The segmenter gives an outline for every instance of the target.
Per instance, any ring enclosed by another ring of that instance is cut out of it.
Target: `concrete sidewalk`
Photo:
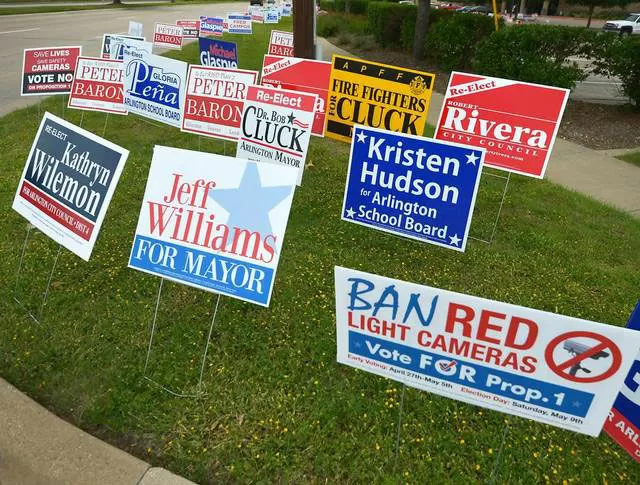
[[[5,485],[84,485],[89,484],[130,485],[188,485],[194,483],[160,468],[156,468],[84,432],[54,415],[0,378],[0,484]]]
[[[640,168],[629,163],[616,159],[611,155],[612,151],[597,151],[557,137],[549,162],[545,178],[553,182],[591,197],[599,201],[640,218]],[[428,116],[428,123],[436,127],[444,98],[442,94],[434,92],[431,99]],[[322,38],[318,38],[318,42],[322,47],[322,52],[324,60],[330,60],[334,53],[341,55],[354,56],[335,46]]]

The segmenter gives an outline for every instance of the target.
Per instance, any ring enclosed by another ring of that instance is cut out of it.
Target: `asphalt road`
[[[173,23],[178,19],[194,19],[202,15],[213,15],[236,11],[245,6],[241,2],[169,7],[153,7],[131,10],[104,10],[0,16],[0,103],[0,116],[22,107],[38,102],[39,96],[20,97],[20,89],[23,52],[24,48],[82,45],[83,55],[98,55],[101,47],[102,35],[106,33],[127,33],[129,19],[144,23],[144,36],[151,39],[155,22]]]

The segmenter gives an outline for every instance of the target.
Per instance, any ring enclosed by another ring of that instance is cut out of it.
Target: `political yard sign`
[[[24,49],[21,91],[22,96],[70,93],[76,62],[81,53],[81,46],[64,47],[36,48]]]
[[[142,37],[143,35],[143,24],[135,21],[129,20],[128,29],[128,35],[138,37]]]
[[[110,59],[117,60],[123,60],[123,52],[125,47],[131,49],[151,54],[154,45],[150,42],[113,35],[110,36],[109,51]]]
[[[565,89],[491,77],[452,72],[434,138],[485,148],[487,152],[485,164],[491,167],[537,178],[543,178],[570,91]]]
[[[222,36],[224,28],[224,19],[221,17],[214,17],[200,16],[200,35],[207,35]]]
[[[264,306],[269,304],[298,173],[289,167],[270,164],[264,164],[213,154],[155,146],[151,167],[129,262],[129,267],[208,291],[215,292]]]
[[[237,140],[240,134],[240,127],[244,108],[244,104],[249,86],[255,85],[258,72],[242,70],[190,65],[189,70],[182,131],[226,139]]]
[[[354,138],[352,144],[342,212],[342,220],[460,251],[465,249],[483,163],[484,150],[466,146],[357,125],[354,129]]]
[[[180,128],[182,123],[182,115],[186,84],[187,64],[184,62],[152,54],[142,53],[132,49],[124,48],[124,106],[130,112]]]
[[[32,224],[48,236],[83,259],[89,260],[103,220],[129,152],[118,146],[47,112],[42,119],[19,183],[12,207]]]
[[[117,34],[103,34],[103,38],[101,50],[101,57],[108,59],[113,58],[111,53],[112,49],[112,43],[115,37],[118,39],[118,43],[121,43],[121,39],[125,39],[141,41],[146,41],[146,38],[141,36],[136,36]]]
[[[237,47],[236,43],[202,37],[199,38],[200,64],[204,66],[218,67],[238,69],[238,60]]]
[[[415,284],[336,266],[335,274],[337,325],[337,360],[341,363],[446,397],[593,436],[599,435],[616,395],[638,351],[640,343],[640,332]]]
[[[353,126],[357,124],[416,135],[422,135],[425,125],[435,76],[429,73],[345,57],[334,54],[329,87],[329,105],[327,109],[326,136],[347,142],[351,142]]]
[[[312,60],[290,57],[282,57],[265,55],[262,72],[261,84],[296,91],[305,92],[317,95],[317,99],[312,129],[312,134],[318,136],[324,136],[325,121],[331,63],[323,61]]]
[[[156,23],[153,40],[153,45],[160,48],[173,49],[181,49],[183,38],[183,28],[179,26],[170,24]]]
[[[200,21],[198,20],[177,20],[175,24],[183,29],[183,39],[196,39],[199,37]]]
[[[297,185],[301,183],[311,132],[317,95],[263,86],[249,86],[243,112],[240,135],[237,145],[236,157],[245,159],[289,166],[295,168],[297,173]]]
[[[294,42],[293,33],[284,31],[271,30],[270,41],[268,48],[268,55],[273,56],[294,57]],[[328,81],[327,86],[328,88]]]
[[[124,74],[122,61],[108,59],[85,57],[78,57],[72,88],[68,102],[70,108],[99,111],[117,114],[127,114],[123,103],[124,97],[123,90]]]
[[[279,9],[278,8],[268,7],[265,12],[264,21],[265,24],[275,24],[279,23],[280,17]]]
[[[623,384],[606,421],[604,427],[606,433],[633,457],[640,464],[640,351],[639,351]],[[640,301],[635,308],[626,327],[640,333]]]
[[[229,14],[227,18],[228,24],[228,32],[231,34],[239,34],[252,35],[252,22],[251,15],[239,14]]]

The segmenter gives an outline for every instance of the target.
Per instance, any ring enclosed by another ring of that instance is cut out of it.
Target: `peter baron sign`
[[[539,178],[544,176],[547,165],[569,94],[570,90],[497,78],[453,72],[451,76],[434,138],[485,148],[487,152],[485,165],[504,170]]]
[[[153,45],[160,48],[179,49],[182,47],[183,35],[183,29],[181,26],[157,23],[155,26],[155,30],[153,40]]]
[[[85,260],[89,259],[107,209],[128,155],[128,151],[49,113],[45,113],[28,157],[12,207],[44,233]]]
[[[69,97],[68,106],[72,108],[102,111],[118,114],[127,114],[123,104],[123,81],[124,77],[122,61],[98,58],[80,57],[78,61],[71,93]]]
[[[76,62],[81,53],[81,47],[54,47],[46,48],[24,49],[21,96],[68,93],[71,89]]]
[[[423,135],[434,81],[434,74],[334,55],[329,86],[329,105],[327,109],[326,136],[347,142],[351,142],[353,125],[358,124],[416,135]]]
[[[640,343],[640,332],[388,278],[336,266],[335,271],[338,362],[446,397],[593,436],[598,436],[616,395],[637,354]]]
[[[156,146],[154,152],[129,264],[132,268],[205,290],[219,293],[264,306],[269,304],[295,187],[296,171],[288,167],[254,162],[213,154]]]

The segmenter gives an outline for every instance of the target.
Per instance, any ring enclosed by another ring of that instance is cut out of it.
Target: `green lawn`
[[[640,166],[640,152],[634,152],[616,157],[617,158],[624,161],[631,163],[635,165]]]
[[[193,399],[175,398],[144,380],[142,373],[159,279],[126,268],[154,144],[232,153],[233,145],[196,137],[169,127],[152,126],[139,117],[84,113],[83,127],[101,135],[107,120],[105,138],[132,150],[89,263],[63,250],[53,281],[43,323],[37,326],[12,300],[12,289],[27,223],[9,208],[43,108],[79,124],[81,112],[64,109],[58,96],[0,119],[0,255],[0,375],[72,422],[146,460],[197,481],[207,483],[485,483],[490,480],[506,424],[508,431],[503,454],[492,480],[504,484],[565,483],[581,484],[640,483],[640,467],[604,435],[597,440],[414,390],[407,390],[398,461],[394,455],[401,385],[335,363],[333,266],[340,265],[391,277],[622,326],[637,299],[640,282],[640,221],[545,181],[516,176],[511,179],[496,238],[490,245],[471,240],[465,254],[396,237],[339,220],[350,146],[325,139],[313,139],[303,186],[296,191],[270,309],[222,297],[212,337],[201,396]],[[149,373],[158,382],[192,392],[215,298],[211,294],[168,282],[164,290]],[[29,307],[36,308],[58,246],[39,233],[29,243],[18,294]],[[488,237],[497,211],[504,180],[483,175],[471,231],[474,237]],[[237,36],[241,68],[259,68],[268,37],[265,26],[254,24],[255,37]],[[170,56],[197,62],[197,47],[193,44]]]

